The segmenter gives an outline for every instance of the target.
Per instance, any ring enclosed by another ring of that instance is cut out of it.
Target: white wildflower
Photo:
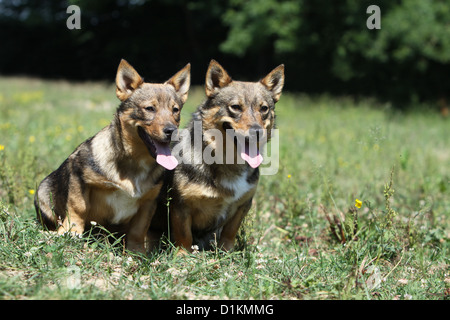
[[[191,248],[193,251],[192,253],[195,254],[199,252],[199,248],[198,245],[192,245]]]
[[[159,260],[157,260],[149,264],[152,266],[155,267],[162,264],[161,263]]]

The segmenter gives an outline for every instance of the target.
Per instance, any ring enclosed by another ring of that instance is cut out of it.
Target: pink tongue
[[[177,159],[173,156],[171,155],[171,151],[168,145],[163,145],[155,141],[153,141],[156,148],[157,153],[156,162],[165,168],[169,170],[173,170],[178,164],[178,163]]]
[[[241,158],[247,162],[252,168],[256,168],[262,163],[263,159],[262,155],[259,152],[259,150],[250,150],[252,151],[251,153],[248,147],[249,146],[245,146],[245,151],[241,152]],[[257,152],[256,153],[256,154],[253,153]]]

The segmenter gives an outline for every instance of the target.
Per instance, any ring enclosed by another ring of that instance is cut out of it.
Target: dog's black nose
[[[175,130],[177,130],[177,127],[173,125],[170,125],[166,127],[163,130],[164,134],[166,135],[166,139],[171,140],[172,135]]]
[[[254,126],[253,124],[249,130],[251,136],[252,135],[253,135],[257,137],[258,139],[262,137],[264,133],[264,131],[262,127],[260,125],[256,124]]]

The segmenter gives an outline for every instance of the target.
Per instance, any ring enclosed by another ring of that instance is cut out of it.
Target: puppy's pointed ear
[[[219,63],[214,60],[211,60],[207,71],[205,84],[205,88],[207,97],[211,97],[217,89],[223,88],[233,81],[225,70]]]
[[[189,62],[184,68],[179,71],[173,76],[168,80],[164,83],[167,84],[172,85],[175,89],[177,94],[180,98],[182,100],[183,104],[185,103],[188,97],[188,93],[190,86],[190,74],[191,66]]]
[[[284,71],[284,65],[282,64],[270,72],[266,77],[259,81],[268,89],[268,90],[272,92],[272,95],[275,102],[279,101],[284,84],[284,78],[285,80]]]
[[[135,90],[143,83],[143,80],[137,72],[126,60],[122,59],[119,65],[116,76],[116,94],[119,100],[123,101],[127,99],[132,93]]]

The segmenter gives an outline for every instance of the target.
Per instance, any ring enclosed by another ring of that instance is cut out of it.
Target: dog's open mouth
[[[178,164],[177,160],[171,153],[170,147],[170,143],[165,143],[157,141],[151,138],[142,127],[138,126],[138,134],[146,146],[151,156],[156,159],[156,162],[165,168],[169,170],[173,170]]]
[[[259,150],[258,141],[257,137],[252,135],[248,136],[238,136],[235,131],[234,139],[234,143],[237,150],[240,154],[241,158],[247,162],[252,168],[256,168],[263,162],[263,158]],[[223,122],[223,128],[227,133],[227,130],[233,130],[231,124],[227,122]]]

